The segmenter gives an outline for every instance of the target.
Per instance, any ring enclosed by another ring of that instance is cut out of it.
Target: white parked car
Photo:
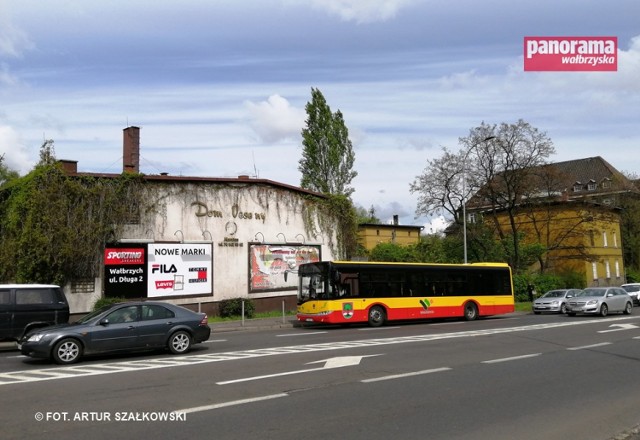
[[[621,285],[621,286],[629,295],[632,299],[634,303],[634,305],[640,305],[640,283],[628,283]]]

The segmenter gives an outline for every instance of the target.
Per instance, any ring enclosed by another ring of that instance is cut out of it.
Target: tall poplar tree
[[[319,89],[311,88],[312,99],[305,107],[307,114],[306,126],[302,131],[302,139],[303,150],[298,169],[302,174],[300,187],[325,194],[350,196],[354,191],[350,184],[357,174],[353,169],[355,156],[342,113],[339,110],[333,113]]]

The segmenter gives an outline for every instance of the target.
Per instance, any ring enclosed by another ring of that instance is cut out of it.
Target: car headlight
[[[591,300],[587,302],[586,305],[595,305],[599,302],[596,300]]]
[[[38,342],[46,335],[44,334],[33,334],[35,335],[31,335],[28,339],[28,342]]]
[[[560,303],[556,300],[553,300],[551,304],[554,306],[556,306]]]

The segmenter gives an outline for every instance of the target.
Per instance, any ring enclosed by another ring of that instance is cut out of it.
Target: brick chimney
[[[77,174],[77,163],[79,162],[75,161],[62,159],[58,161],[62,166],[64,172],[68,174]]]
[[[140,151],[140,127],[130,126],[123,130],[123,172],[139,173]]]

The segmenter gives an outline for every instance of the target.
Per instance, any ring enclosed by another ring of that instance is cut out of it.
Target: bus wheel
[[[378,306],[374,306],[369,310],[368,317],[368,322],[370,326],[374,327],[378,327],[384,324],[386,320],[386,315],[385,311],[382,307]]]
[[[464,316],[465,320],[470,321],[474,320],[478,318],[478,310],[476,305],[472,302],[469,302],[465,304],[464,309]]]

